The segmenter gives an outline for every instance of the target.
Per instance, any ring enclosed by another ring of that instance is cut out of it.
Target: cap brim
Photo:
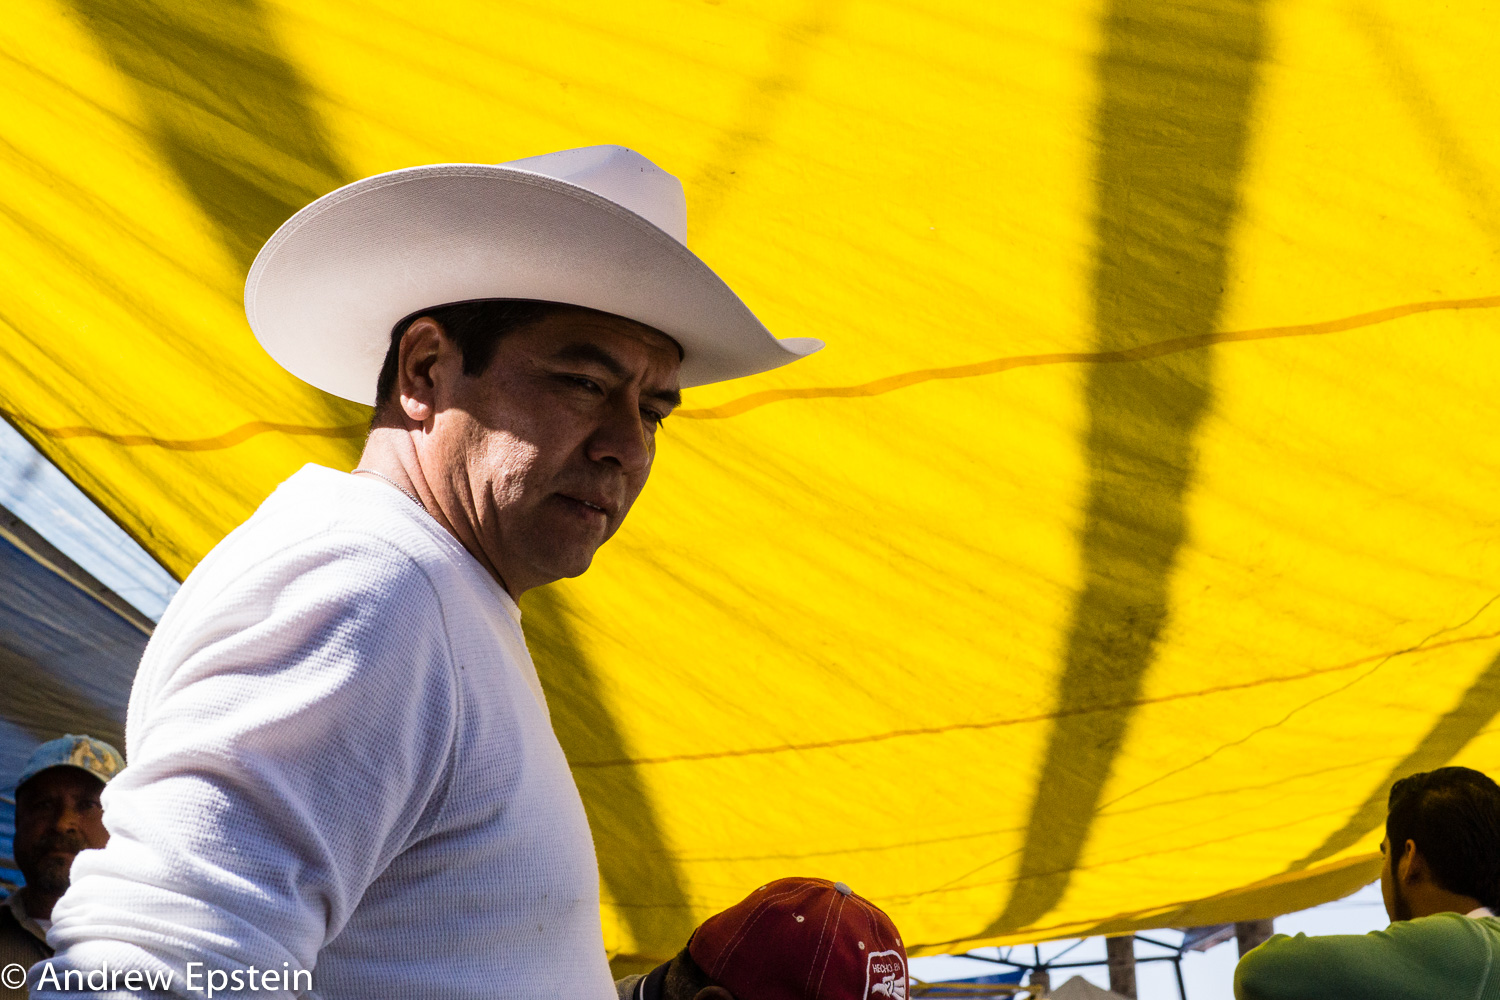
[[[245,306],[250,325],[262,346],[286,369],[322,391],[371,405],[393,324],[415,311],[445,303],[490,298],[521,298],[578,305],[622,316],[655,328],[676,340],[685,354],[679,377],[685,388],[775,369],[824,346],[808,337],[776,340],[712,270],[672,237],[642,217],[586,189],[547,176],[502,166],[447,164],[411,168],[367,178],[320,198],[287,221],[258,254],[246,281]]]
[[[101,776],[94,771],[84,766],[67,761],[61,761],[27,769],[19,776],[15,783],[14,787],[17,791],[30,780],[48,771],[61,768],[70,768],[81,772],[95,779],[103,785],[107,785],[110,779]]]

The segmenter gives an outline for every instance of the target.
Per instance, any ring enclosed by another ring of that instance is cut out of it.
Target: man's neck
[[[21,887],[18,893],[22,906],[28,917],[34,920],[50,920],[54,906],[60,898],[60,894],[43,894],[36,891],[34,886]]]
[[[430,516],[463,546],[515,601],[519,597],[484,550],[471,526],[457,524],[446,515],[442,498],[437,495],[437,484],[430,482],[424,474],[408,431],[397,428],[376,426],[368,437],[357,468],[371,473],[416,501]]]
[[[1408,887],[1405,896],[1413,919],[1449,912],[1467,914],[1483,906],[1481,902],[1475,898],[1451,892],[1429,883],[1414,891]]]

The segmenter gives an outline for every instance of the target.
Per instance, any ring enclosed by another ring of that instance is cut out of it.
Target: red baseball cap
[[[707,976],[741,1000],[907,1000],[907,956],[897,929],[885,913],[842,883],[822,879],[793,877],[767,883],[739,903],[709,918],[693,934],[687,951]]]

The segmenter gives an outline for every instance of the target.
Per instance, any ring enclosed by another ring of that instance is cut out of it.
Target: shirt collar
[[[43,943],[47,943],[46,929],[35,919],[30,916],[25,909],[23,893],[24,887],[13,890],[5,900],[5,904],[20,925]]]
[[[646,975],[638,982],[635,996],[637,1000],[661,1000],[664,996],[664,983],[671,961],[660,965]]]

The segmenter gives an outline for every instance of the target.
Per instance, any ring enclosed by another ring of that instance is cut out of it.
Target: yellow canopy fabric
[[[607,946],[625,962],[672,955],[698,921],[771,878],[799,873],[842,879],[891,913],[914,951],[1266,916],[1332,898],[1374,878],[1386,789],[1400,775],[1452,762],[1500,769],[1500,393],[1500,159],[1493,5],[1392,0],[1066,0],[1051,4],[885,0],[639,0],[630,4],[371,0],[15,0],[0,26],[0,406],[11,421],[179,576],[303,462],[352,466],[368,412],[300,385],[262,354],[241,317],[240,285],[257,246],[295,208],[351,178],[415,163],[504,160],[582,144],[625,143],[685,179],[691,244],[780,336],[823,337],[828,349],[783,371],[696,391],[665,428],[653,483],[588,575],[528,596],[525,617],[557,725],[589,809],[601,861]]]

